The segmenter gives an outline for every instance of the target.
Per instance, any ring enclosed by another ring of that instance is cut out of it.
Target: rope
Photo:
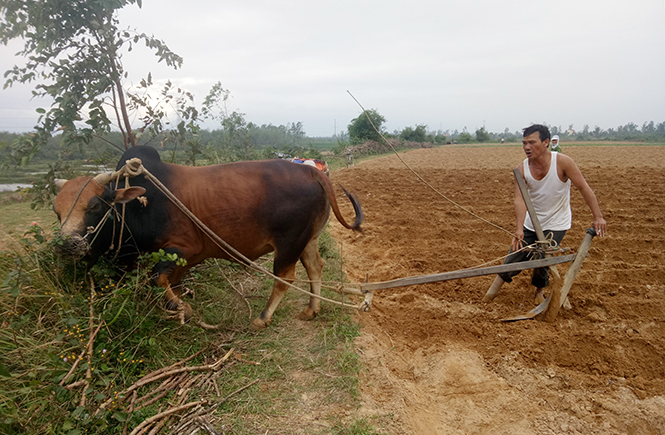
[[[515,234],[502,227],[480,216],[446,196],[428,182],[405,162],[392,145],[378,130],[367,113],[367,112],[360,102],[347,89],[347,92],[356,102],[360,106],[373,128],[392,150],[397,157],[402,163],[408,169],[422,182],[440,196],[454,205],[482,221],[491,225],[513,236]]]
[[[127,188],[129,182],[128,178],[145,174],[146,178],[150,181],[170,200],[201,230],[221,249],[235,261],[239,263],[244,263],[249,267],[270,277],[296,290],[308,295],[337,305],[361,309],[367,306],[366,302],[356,305],[336,301],[319,295],[315,295],[309,291],[302,289],[274,274],[267,269],[246,257],[222,239],[197,218],[175,195],[145,168],[139,159],[131,159],[118,171],[113,174],[112,179],[124,175]],[[546,241],[537,241],[533,244],[525,246],[518,250],[484,263],[460,270],[473,270],[504,259],[510,255],[527,250],[542,249],[539,245],[543,245],[554,250],[558,249],[557,244],[553,239],[553,234],[549,233]],[[390,147],[404,165],[429,187],[445,199],[476,217],[512,235],[512,233],[497,225],[475,214],[442,194],[425,180],[402,159],[392,145],[377,131]],[[321,287],[341,293],[349,293],[362,296],[364,292],[352,286],[358,286],[362,283],[348,283],[351,288],[347,287],[334,281],[321,281]],[[298,282],[312,283],[314,281],[299,279]],[[108,214],[104,218],[93,231],[95,233]],[[121,221],[124,228],[124,206]],[[369,121],[376,130],[369,116]],[[334,287],[327,283],[335,283]]]
[[[90,177],[84,184],[79,191],[65,219],[62,223],[60,227],[60,229],[62,229],[68,220],[73,210],[81,195],[83,191],[87,185],[94,177]]]
[[[290,287],[308,295],[337,305],[359,309],[363,308],[367,304],[364,302],[357,305],[353,305],[333,300],[300,288],[274,274],[265,268],[251,260],[238,251],[222,239],[210,229],[201,221],[165,186],[144,167],[139,159],[131,159],[120,170],[113,174],[112,178],[123,173],[128,174],[133,177],[143,174],[172,202],[202,231],[221,249],[234,260],[239,263],[244,263],[251,268],[264,274]],[[363,294],[358,290],[357,294]]]
[[[116,252],[119,253],[122,246],[123,234],[125,225],[125,221],[126,203],[122,203],[122,211],[121,215],[120,220],[123,223],[120,227],[120,229],[118,241],[118,247]],[[125,188],[129,188],[129,177],[125,175]],[[118,183],[119,185],[119,181],[118,179]],[[115,220],[114,223],[115,225]]]
[[[113,211],[113,207],[110,207],[105,214],[96,227],[88,227],[86,235],[82,238],[86,239],[89,234],[94,234],[94,235],[93,239],[88,243],[91,247],[99,234],[97,231],[105,222],[109,214]]]
[[[110,181],[118,179],[124,174],[127,188],[130,178],[143,174],[170,200],[205,233],[206,233],[217,246],[238,263],[244,263],[248,266],[296,290],[306,294],[337,305],[359,309],[365,309],[368,305],[367,300],[360,304],[354,305],[336,301],[300,288],[276,275],[248,258],[227,243],[205,225],[165,186],[144,167],[140,159],[134,158],[127,161],[125,165],[110,176]],[[95,228],[89,227],[85,236],[95,233],[90,245],[95,241],[98,235],[97,231],[105,222],[109,214],[114,211],[121,223],[120,238],[125,225],[125,204],[123,204],[122,216],[111,204],[109,209]],[[95,177],[90,177],[79,191],[65,219],[61,225],[61,229],[69,218],[74,207],[86,186]],[[340,285],[336,287],[326,286],[325,287],[341,292],[345,290],[354,294],[363,295],[359,289],[348,289]],[[122,241],[121,239],[116,253],[119,252]],[[113,232],[115,233],[115,220]]]

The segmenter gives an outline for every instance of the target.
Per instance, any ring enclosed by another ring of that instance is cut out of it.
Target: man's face
[[[542,141],[540,140],[540,136],[538,132],[535,132],[527,136],[523,137],[523,149],[525,153],[529,159],[536,158],[546,152],[549,144],[549,139]]]

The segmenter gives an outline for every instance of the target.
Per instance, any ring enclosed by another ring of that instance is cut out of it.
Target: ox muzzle
[[[90,251],[90,245],[86,236],[82,236],[78,234],[72,234],[68,235],[61,235],[61,243],[56,244],[55,248],[56,254],[65,258],[76,260],[83,259]]]

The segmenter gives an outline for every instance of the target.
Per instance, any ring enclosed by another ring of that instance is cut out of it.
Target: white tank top
[[[570,205],[570,189],[571,181],[569,178],[564,184],[558,176],[557,165],[558,152],[552,152],[550,167],[545,177],[541,180],[537,180],[531,175],[527,158],[523,163],[524,171],[527,188],[530,197],[537,217],[543,230],[549,230],[556,231],[567,230],[571,228],[572,216]],[[531,231],[535,231],[534,227],[528,212],[527,213],[524,226]]]

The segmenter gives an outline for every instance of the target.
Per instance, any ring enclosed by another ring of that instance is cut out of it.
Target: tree
[[[289,145],[295,146],[299,146],[305,136],[305,132],[303,126],[301,122],[295,123],[287,123],[287,138],[289,142]]]
[[[481,127],[480,129],[476,130],[475,134],[476,136],[476,140],[481,143],[490,141],[490,135],[485,129],[485,127]]]
[[[377,142],[382,141],[379,132],[382,132],[382,126],[386,119],[373,108],[362,113],[356,118],[352,120],[348,127],[349,138],[352,144],[357,144],[362,143],[368,140],[373,140]],[[368,116],[372,121],[368,120]]]
[[[465,143],[471,143],[473,139],[473,137],[469,132],[465,131],[464,131],[458,135],[456,139],[458,143],[462,144]]]
[[[51,0],[0,0],[0,42],[6,45],[12,39],[22,39],[26,43],[18,54],[28,58],[24,66],[15,66],[5,73],[5,88],[16,83],[36,83],[33,95],[39,97],[51,97],[53,102],[49,110],[41,109],[35,134],[21,136],[14,144],[16,158],[31,158],[53,133],[61,130],[63,143],[80,146],[89,144],[94,137],[101,137],[115,127],[122,133],[122,146],[126,149],[137,144],[137,137],[147,129],[154,134],[163,131],[167,105],[176,106],[177,115],[183,120],[177,127],[180,132],[188,129],[192,133],[197,115],[196,109],[186,105],[192,100],[192,96],[169,82],[157,102],[152,102],[146,94],[138,94],[152,84],[150,74],[142,81],[137,93],[126,92],[122,82],[127,76],[122,61],[122,54],[142,42],[162,61],[176,69],[182,65],[182,58],[170,50],[163,41],[136,31],[120,29],[116,11],[132,3],[141,8],[141,0],[74,1],[70,2]],[[140,113],[141,126],[135,130],[131,123],[132,111]]]
[[[400,139],[405,141],[409,141],[421,143],[427,141],[427,136],[426,125],[417,125],[415,129],[410,127],[406,127],[399,135]]]

